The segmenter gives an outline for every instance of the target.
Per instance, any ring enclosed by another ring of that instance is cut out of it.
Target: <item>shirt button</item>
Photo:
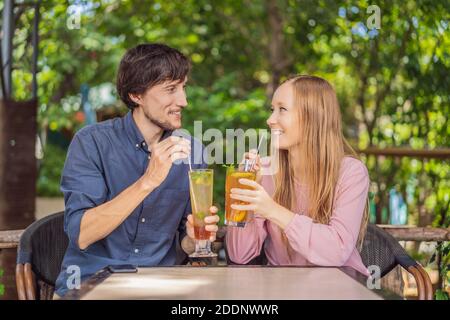
[[[139,249],[135,248],[137,249],[134,249],[134,252],[137,253],[139,252]]]
[[[139,148],[139,144],[136,144],[136,148]]]
[[[146,219],[144,218],[142,218],[141,221],[143,223],[145,223]]]

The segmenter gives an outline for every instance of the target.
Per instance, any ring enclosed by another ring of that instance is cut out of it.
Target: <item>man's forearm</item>
[[[78,241],[79,247],[83,250],[93,243],[104,238],[119,226],[146,197],[150,193],[158,186],[143,182],[145,181],[141,178],[140,179],[123,191],[113,199],[103,204],[91,209],[87,210],[81,219],[80,232]]]

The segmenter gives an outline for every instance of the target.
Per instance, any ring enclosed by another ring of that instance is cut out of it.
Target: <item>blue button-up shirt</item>
[[[187,214],[191,212],[188,175],[189,165],[184,163],[173,164],[165,181],[148,195],[118,227],[103,239],[92,244],[84,250],[79,249],[78,242],[81,220],[85,211],[111,200],[139,179],[145,172],[151,156],[144,139],[135,123],[131,111],[124,117],[110,120],[86,127],[77,132],[70,145],[62,174],[61,187],[65,201],[65,216],[64,227],[69,239],[69,243],[56,284],[56,293],[61,296],[67,292],[67,280],[73,284],[76,270],[80,270],[82,281],[107,265],[130,264],[141,266],[174,265],[176,261],[176,235],[178,230],[180,240],[186,235],[185,225]],[[203,145],[197,140],[187,135],[191,142],[191,162],[194,168],[206,168],[206,163],[203,159]],[[170,136],[172,132],[164,132],[162,139]]]

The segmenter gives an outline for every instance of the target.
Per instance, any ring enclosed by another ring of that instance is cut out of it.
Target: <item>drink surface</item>
[[[200,240],[207,240],[210,236],[210,232],[206,231],[205,228],[204,217],[211,215],[209,210],[212,204],[213,196],[213,170],[200,170],[198,171],[190,171],[189,173],[192,214],[194,219],[194,231],[195,239]]]
[[[254,190],[249,186],[243,185],[239,183],[239,179],[245,178],[254,181],[256,179],[256,175],[254,172],[250,172],[236,171],[231,169],[227,170],[226,183],[226,207],[226,219],[227,223],[230,222],[242,223],[248,221],[249,217],[247,210],[237,210],[231,209],[231,204],[249,204],[246,202],[234,199],[231,199],[230,194],[231,194],[230,189],[235,188]]]

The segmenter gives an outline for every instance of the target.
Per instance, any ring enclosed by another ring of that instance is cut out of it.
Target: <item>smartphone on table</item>
[[[111,265],[106,268],[112,273],[133,273],[137,272],[137,267],[133,265],[127,264],[123,264],[125,265]]]

